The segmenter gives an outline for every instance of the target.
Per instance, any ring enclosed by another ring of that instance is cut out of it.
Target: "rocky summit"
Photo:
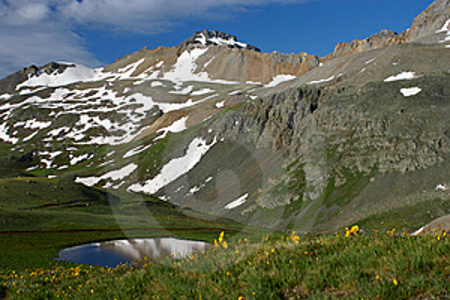
[[[353,223],[402,224],[418,228],[433,220],[450,214],[450,0],[438,0],[414,20],[409,30],[399,34],[386,29],[365,39],[337,44],[334,52],[324,58],[306,54],[263,53],[256,47],[240,41],[233,35],[210,30],[200,31],[176,47],[146,48],[116,60],[113,64],[97,69],[74,64],[52,62],[42,67],[30,66],[0,80],[0,178],[4,189],[8,189],[8,179],[19,177],[40,177],[49,181],[56,177],[69,181],[82,190],[121,190],[138,195],[147,194],[181,207],[253,225],[309,231],[325,231],[343,227]],[[62,190],[58,197],[65,198]]]

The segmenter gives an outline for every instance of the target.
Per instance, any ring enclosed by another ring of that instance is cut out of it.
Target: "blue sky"
[[[0,0],[0,78],[31,64],[43,65],[51,61],[69,61],[95,67],[112,63],[115,59],[145,47],[152,48],[160,46],[176,46],[198,30],[213,29],[233,34],[240,40],[258,47],[264,52],[278,51],[284,53],[296,53],[303,52],[323,56],[330,53],[338,42],[364,38],[383,29],[390,29],[400,33],[409,27],[415,17],[433,2],[432,0],[188,0]]]

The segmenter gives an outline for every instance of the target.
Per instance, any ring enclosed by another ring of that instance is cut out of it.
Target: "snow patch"
[[[409,80],[417,78],[416,74],[413,72],[404,72],[397,74],[398,75],[391,76],[385,79],[384,82],[390,82],[402,80]]]
[[[206,186],[206,184],[210,182],[213,178],[214,177],[209,177],[205,180],[206,181],[198,186],[195,186],[190,189],[188,193],[185,197],[191,195],[195,194],[196,193]],[[180,189],[179,187],[178,192]],[[175,192],[177,192],[176,190]]]
[[[71,166],[78,164],[78,163],[91,158],[95,156],[94,155],[89,153],[86,153],[82,155],[81,156],[72,158],[70,161],[70,165],[73,165]]]
[[[145,146],[140,146],[130,150],[128,152],[127,151],[123,157],[126,158],[131,157],[140,153],[146,150],[152,146],[153,145],[149,145]]]
[[[225,209],[230,210],[235,208],[243,204],[247,201],[248,194],[244,194],[244,195],[228,204],[225,207]]]
[[[266,87],[274,87],[283,82],[291,80],[295,78],[296,78],[296,76],[290,75],[278,75],[274,77],[271,82],[266,85]]]
[[[411,234],[412,236],[416,236],[423,232],[426,227],[427,226],[424,226],[422,227]]]
[[[13,97],[11,96],[13,95],[8,94],[4,94],[0,95],[0,100],[8,100]]]
[[[73,65],[67,67],[61,74],[56,71],[51,74],[43,73],[37,76],[30,77],[29,79],[22,83],[16,86],[16,91],[23,87],[44,86],[53,87],[66,85],[77,82],[84,81],[88,81],[98,76],[99,70],[94,69],[80,65]]]
[[[37,129],[43,129],[49,127],[52,123],[51,121],[45,122],[38,121],[35,119],[31,120],[27,120],[23,126],[23,128],[28,129],[36,130]]]
[[[203,88],[205,89],[202,89],[195,91],[191,93],[191,96],[198,96],[211,93],[216,91],[208,88]]]
[[[196,38],[195,40],[200,42],[204,47],[207,43],[207,41],[217,45],[222,45],[233,46],[231,47],[237,46],[241,48],[245,48],[249,45],[248,44],[236,41],[236,40],[229,38],[231,39],[224,39],[220,37],[217,37],[207,38],[202,32],[201,35]]]
[[[416,95],[422,91],[422,89],[418,87],[412,87],[410,88],[404,88],[400,89],[400,91],[403,95],[403,96],[407,97]]]
[[[154,194],[163,187],[172,182],[181,176],[187,173],[199,163],[202,158],[216,142],[216,138],[211,144],[207,145],[206,141],[201,138],[197,137],[189,145],[184,156],[178,158],[174,158],[165,165],[163,167],[158,175],[142,184],[137,183],[129,187],[128,190],[135,192],[143,192],[147,194]]]
[[[207,73],[203,72],[195,74],[195,70],[197,69],[196,60],[205,53],[209,49],[201,49],[197,48],[190,51],[186,50],[180,55],[177,61],[170,71],[164,74],[163,79],[170,80],[176,82],[182,82],[192,80],[209,80],[209,77]]]
[[[156,140],[154,141],[162,139],[167,136],[168,133],[170,132],[174,133],[184,131],[186,128],[187,130],[187,122],[188,116],[185,117],[182,117],[182,118],[174,122],[170,125],[167,127],[159,129],[157,132],[163,132],[163,134],[154,139]]]
[[[438,184],[435,189],[437,192],[438,190],[443,191],[450,190],[450,187],[446,187],[448,186],[445,184]]]
[[[162,87],[165,85],[160,81],[152,81],[151,83],[151,87],[153,88],[158,87]]]
[[[170,94],[181,95],[186,95],[190,94],[193,90],[194,86],[192,85],[190,85],[185,88],[179,91],[171,91],[167,92]]]
[[[47,169],[48,169],[52,168],[53,162],[54,159],[61,154],[62,154],[62,151],[58,151],[60,150],[54,152],[44,151],[39,151],[40,161],[45,164]],[[45,159],[41,157],[49,157],[49,159]]]
[[[441,29],[436,31],[436,33],[440,33],[447,32],[447,34],[450,30],[450,19],[448,19],[444,24],[442,28]]]
[[[37,166],[33,166],[26,169],[27,173],[29,171],[31,171],[35,170],[39,168],[39,165],[35,165]]]
[[[238,94],[242,92],[242,90],[237,90],[235,91],[229,92],[228,95],[234,95]]]
[[[47,133],[47,136],[50,136],[50,138],[55,137],[61,134],[62,132],[67,133],[72,129],[68,127],[60,127],[62,128],[54,129],[52,130]]]
[[[220,108],[224,107],[225,103],[225,99],[224,101],[218,102],[215,104],[216,108]]]
[[[332,81],[336,76],[334,75],[330,77],[329,78],[317,80],[315,81],[311,81],[306,84],[316,84],[326,82]]]
[[[101,180],[105,180],[110,179],[113,181],[122,180],[130,175],[137,169],[138,165],[132,163],[120,169],[109,172],[99,177],[91,176],[93,177],[77,177],[75,180],[76,183],[80,183],[90,187],[95,185],[101,181]]]
[[[0,125],[0,139],[6,142],[11,142],[12,144],[16,144],[18,140],[19,139],[10,136],[7,132],[8,132],[8,128],[5,126],[8,124],[4,123]]]
[[[209,60],[209,61],[204,64],[203,69],[206,69],[211,63],[215,58],[215,55],[214,57]]]
[[[232,39],[225,39],[218,37],[214,37],[209,39],[209,41],[218,45],[237,46],[242,48],[246,48],[248,45],[248,44],[240,42],[238,42]]]

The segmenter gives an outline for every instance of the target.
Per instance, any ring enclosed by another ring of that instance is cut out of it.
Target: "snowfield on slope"
[[[270,88],[270,87],[274,87],[278,85],[283,82],[291,80],[296,78],[296,76],[290,75],[278,75],[274,77],[273,77],[272,81],[265,85],[265,87]]]
[[[317,80],[308,82],[307,84],[315,84],[327,82],[334,80],[336,76],[334,75],[330,77],[329,78]]]
[[[187,130],[187,121],[188,117],[182,117],[182,118],[173,122],[172,124],[167,127],[162,128],[157,131],[159,134],[159,132],[163,132],[163,134],[154,139],[155,141],[161,139],[165,138],[169,132],[174,133],[180,132],[185,130],[186,128]]]
[[[16,90],[19,90],[23,87],[32,87],[41,86],[54,87],[66,85],[78,82],[83,82],[88,81],[99,80],[105,77],[102,74],[102,69],[94,69],[76,64],[72,64],[74,65],[69,66],[61,73],[57,73],[56,71],[51,74],[44,73],[37,76],[30,77],[29,79],[20,84],[16,86]]]
[[[80,183],[90,187],[95,185],[99,183],[101,180],[105,180],[110,179],[113,181],[122,180],[130,175],[137,169],[138,165],[132,163],[120,169],[111,171],[99,177],[92,176],[90,177],[77,177],[75,180],[76,183]]]
[[[413,96],[419,94],[422,90],[421,88],[417,87],[413,87],[409,88],[404,88],[400,89],[400,92],[404,95],[402,96],[408,97]]]
[[[173,159],[163,166],[159,174],[142,184],[137,183],[129,187],[128,190],[134,192],[143,192],[147,194],[154,194],[163,187],[172,182],[183,175],[187,173],[199,163],[201,159],[216,142],[216,138],[211,144],[207,145],[206,141],[201,138],[196,137],[189,145],[184,156]]]
[[[243,204],[246,202],[248,195],[249,194],[244,194],[244,195],[233,201],[225,206],[225,209],[230,210],[242,205]]]
[[[415,72],[403,72],[396,75],[392,76],[391,76],[385,79],[384,82],[390,82],[404,80],[409,80],[417,78]]]

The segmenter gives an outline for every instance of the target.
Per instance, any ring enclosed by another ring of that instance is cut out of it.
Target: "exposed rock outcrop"
[[[244,49],[249,50],[260,52],[260,49],[254,46],[238,41],[236,36],[226,33],[221,32],[214,30],[206,30],[195,32],[194,35],[178,46],[181,47],[185,47],[189,45],[200,45],[204,46],[217,45],[232,48]]]
[[[395,32],[390,30],[382,30],[381,32],[373,35],[365,39],[361,40],[356,40],[349,42],[338,43],[335,48],[334,52],[325,58],[326,60],[341,56],[359,52],[371,50],[394,45],[399,44],[405,43],[407,39],[404,34],[399,35]]]
[[[450,0],[435,0],[426,10],[416,17],[410,28],[399,34],[393,31],[387,29],[362,40],[355,40],[351,42],[342,42],[337,44],[333,53],[323,58],[324,61],[353,53],[377,49],[389,46],[403,44],[409,42],[416,42],[422,39],[426,39],[433,35],[435,35],[438,30],[442,29],[443,25],[450,19]]]
[[[408,40],[412,42],[433,34],[442,28],[446,21],[450,19],[450,0],[436,0],[422,13],[418,16],[417,16],[412,24],[410,29],[405,32]]]

